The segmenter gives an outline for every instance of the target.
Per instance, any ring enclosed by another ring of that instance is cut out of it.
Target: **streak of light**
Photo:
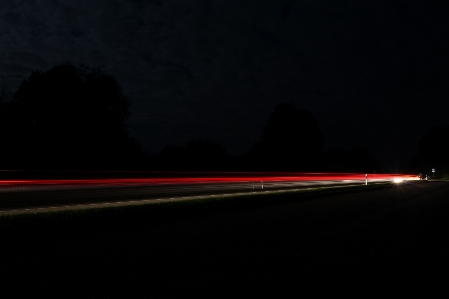
[[[120,178],[77,179],[26,179],[0,180],[0,186],[59,186],[63,187],[68,185],[72,186],[125,185],[144,185],[167,184],[192,184],[215,183],[231,183],[254,182],[274,182],[325,181],[365,181],[365,174],[353,173],[295,173],[291,172],[287,173],[219,173],[217,172],[212,175],[209,173],[200,173],[194,174],[190,177],[179,176],[179,177]],[[400,179],[404,181],[418,179],[416,175],[404,174],[368,174],[368,181],[393,181],[396,179]]]

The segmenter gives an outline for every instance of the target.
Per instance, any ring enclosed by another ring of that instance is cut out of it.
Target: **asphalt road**
[[[449,272],[449,182],[413,182],[385,189],[354,193],[322,196],[278,203],[213,207],[164,214],[157,217],[114,218],[108,220],[30,227],[3,230],[0,257],[0,291],[5,299],[10,294],[21,296],[89,297],[93,298],[140,297],[162,298],[185,297],[291,297],[328,295],[389,296],[426,295],[433,296],[446,291]]]
[[[363,180],[333,180],[287,181],[246,181],[226,183],[207,183],[173,184],[121,184],[113,185],[109,184],[75,185],[42,185],[20,186],[0,186],[0,215],[13,211],[35,210],[51,208],[60,208],[87,206],[99,203],[114,203],[119,202],[123,204],[127,202],[135,203],[142,200],[164,200],[176,198],[185,198],[194,196],[227,194],[251,192],[258,192],[316,187],[323,186],[363,184]],[[374,180],[378,182],[383,180]]]

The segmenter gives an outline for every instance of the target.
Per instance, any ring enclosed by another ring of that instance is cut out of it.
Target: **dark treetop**
[[[8,167],[28,169],[118,168],[131,165],[131,161],[138,153],[137,147],[128,136],[126,121],[129,116],[129,102],[122,92],[121,88],[113,77],[99,70],[89,70],[82,67],[76,67],[70,64],[62,64],[44,72],[33,72],[20,86],[10,102],[3,105],[4,115],[0,129],[2,140],[2,168]]]

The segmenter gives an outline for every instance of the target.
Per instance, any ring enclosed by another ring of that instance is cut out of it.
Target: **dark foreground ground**
[[[334,195],[323,195],[279,202],[245,205],[236,204],[147,214],[107,217],[96,220],[73,221],[12,227],[2,227],[0,249],[0,294],[2,298],[44,295],[48,296],[88,298],[145,297],[186,297],[191,294],[201,297],[241,297],[249,295],[282,296],[288,294],[293,296],[312,295],[360,294],[409,295],[423,292],[428,295],[446,291],[449,272],[449,182],[415,182],[380,190]]]

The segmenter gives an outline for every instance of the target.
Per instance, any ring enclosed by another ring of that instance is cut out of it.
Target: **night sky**
[[[276,105],[283,102],[294,103],[297,107],[310,110],[319,121],[325,140],[325,148],[365,146],[385,165],[401,165],[418,152],[418,140],[433,127],[448,125],[449,63],[449,6],[446,1],[245,1],[229,0],[215,1],[75,0],[31,1],[14,0],[0,2],[0,78],[8,82],[13,92],[34,70],[46,70],[59,63],[68,62],[101,68],[115,77],[132,103],[129,131],[149,153],[156,153],[168,144],[182,145],[188,141],[201,138],[220,142],[233,154],[244,154],[262,134],[262,130]]]

